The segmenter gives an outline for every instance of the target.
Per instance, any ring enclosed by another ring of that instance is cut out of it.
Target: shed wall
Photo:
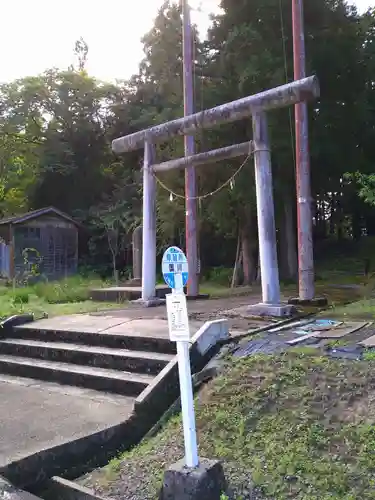
[[[17,224],[13,226],[14,234],[14,270],[16,278],[21,279],[27,275],[29,278],[33,276],[37,277],[42,276],[51,279],[58,279],[73,274],[77,271],[78,259],[77,247],[78,233],[77,227],[72,223],[61,218],[49,216],[44,216],[34,220],[27,221],[23,224]]]

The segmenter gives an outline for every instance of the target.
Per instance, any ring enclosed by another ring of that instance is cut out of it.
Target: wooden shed
[[[53,207],[49,207],[30,212],[25,214],[6,218],[0,220],[0,273],[3,278],[22,280],[26,275],[31,276],[32,274],[50,279],[58,279],[76,273],[78,264],[78,236],[79,224],[66,214]]]

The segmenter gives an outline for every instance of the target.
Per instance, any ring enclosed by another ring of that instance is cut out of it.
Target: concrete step
[[[95,455],[111,434],[102,441],[97,442],[98,434],[110,428],[115,429],[128,419],[134,409],[134,397],[45,381],[11,375],[0,374],[0,392],[1,396],[0,415],[1,428],[0,437],[0,469],[6,468],[11,464],[23,462],[20,466],[10,465],[13,472],[12,479],[21,486],[25,486],[40,478],[40,471],[44,471],[47,464],[55,469],[58,452],[65,448],[63,463],[69,466],[74,459],[87,448],[69,444],[76,440],[85,439],[89,436],[96,436],[88,452],[89,458]],[[121,437],[117,443],[126,438],[120,431]],[[32,459],[22,462],[27,456]],[[45,452],[53,448],[53,452]]]
[[[155,337],[148,335],[143,335],[134,331],[130,334],[112,333],[105,331],[81,331],[72,329],[66,330],[60,330],[57,328],[44,329],[39,326],[35,327],[32,322],[24,325],[14,327],[11,332],[7,334],[7,338],[17,338],[42,341],[43,342],[59,342],[88,345],[130,350],[169,354],[176,354],[176,347],[175,343],[170,341],[166,332],[165,337],[155,335]]]
[[[91,346],[61,342],[44,342],[40,340],[35,340],[12,338],[8,338],[0,341],[0,354],[13,355],[29,358],[43,359],[49,361],[72,363],[78,365],[85,365],[118,370],[156,375],[173,359],[173,355],[169,354],[146,352],[148,351],[135,351],[105,347]]]
[[[139,374],[95,367],[82,366],[66,363],[27,358],[28,357],[15,356],[0,354],[0,372],[11,375],[55,382],[62,384],[87,388],[130,396],[138,396],[151,382],[154,376],[143,374]]]

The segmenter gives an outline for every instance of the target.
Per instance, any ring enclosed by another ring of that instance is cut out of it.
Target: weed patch
[[[70,314],[95,311],[105,308],[106,309],[116,308],[118,305],[111,303],[108,304],[104,303],[97,304],[89,300],[90,296],[90,288],[104,286],[107,284],[96,277],[85,277],[79,276],[69,277],[63,280],[54,282],[39,282],[33,285],[15,288],[4,286],[0,288],[0,318],[4,318],[15,314],[26,313],[33,313],[38,316],[48,313],[49,315]]]
[[[45,283],[39,283],[34,286],[34,290],[36,295],[51,304],[71,303],[84,301],[89,299],[90,291],[87,282],[83,280],[73,279],[68,279],[57,282]]]

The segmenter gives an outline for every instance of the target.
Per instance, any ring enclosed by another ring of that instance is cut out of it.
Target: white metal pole
[[[143,182],[143,227],[142,250],[142,299],[146,301],[155,297],[156,273],[156,181],[152,171],[151,166],[154,162],[154,145],[145,140],[144,151]]]
[[[179,374],[182,413],[184,437],[186,466],[192,468],[198,467],[199,463],[195,421],[195,416],[192,384],[189,351],[189,342],[183,341],[177,341],[177,350]]]
[[[177,341],[177,353],[179,376],[181,403],[185,450],[185,458],[186,466],[190,468],[198,467],[199,463],[197,441],[195,419],[194,402],[192,382],[190,362],[189,342],[185,341]],[[183,294],[183,288],[172,289],[172,294]]]
[[[259,250],[260,258],[262,293],[262,299],[265,304],[280,304],[280,290],[275,227],[272,175],[270,148],[268,134],[267,118],[265,112],[256,112],[253,116],[253,130],[255,174],[258,226]]]

